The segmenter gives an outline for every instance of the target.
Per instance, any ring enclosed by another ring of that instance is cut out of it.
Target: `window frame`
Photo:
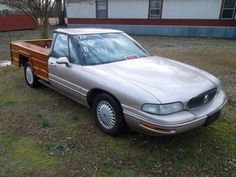
[[[71,63],[70,47],[69,49],[70,44],[69,46],[69,40],[71,40],[72,46],[73,44],[75,51],[76,49],[76,54],[78,58],[78,62],[79,62],[78,64],[72,63],[70,64],[81,65],[81,56],[79,52],[79,47],[75,44],[73,35],[61,32],[54,32],[53,35],[53,39],[51,47],[51,51],[50,52],[49,57],[53,57],[57,59],[58,59],[58,56],[55,56],[54,51],[54,49],[57,37],[58,37],[58,35],[62,34],[67,35],[68,40],[67,44],[68,48],[68,56],[66,56]],[[54,36],[55,34],[55,38]]]
[[[159,0],[160,2],[160,8],[152,8],[151,6],[152,0],[149,0],[149,8],[148,15],[148,19],[162,19],[162,12],[163,4],[163,0]],[[160,12],[159,17],[152,17],[151,12],[153,10],[159,10]]]
[[[222,0],[221,10],[220,15],[220,19],[225,20],[235,20],[236,8],[236,2],[235,0],[234,8],[226,8],[224,7],[225,5],[226,0]],[[231,18],[224,18],[223,15],[224,10],[233,10],[233,13]]]
[[[69,57],[69,62],[70,60],[71,64],[81,65],[79,64],[81,63],[80,58],[81,58],[78,51],[79,51],[77,46],[75,44],[74,40],[73,35],[69,35],[68,38],[68,43]],[[70,41],[71,43],[71,44],[73,47],[75,51],[78,62],[78,63],[71,62],[72,61],[71,52],[70,45]]]
[[[67,57],[67,59],[70,55],[69,50],[69,35],[64,33],[60,33],[56,32],[54,42],[53,40],[53,44],[50,56],[59,59],[57,58],[63,57]],[[59,54],[58,54],[54,51],[56,42],[58,37],[58,35],[63,35],[67,36],[67,42],[68,56],[59,56]]]
[[[52,40],[51,50],[49,56],[50,57],[54,57],[53,53],[56,39],[58,34],[58,32],[54,32],[53,35],[53,40],[52,38],[53,42]]]
[[[108,0],[104,0],[105,2],[106,10],[105,8],[106,12],[106,16],[104,17],[99,17],[98,13],[99,15],[99,10],[98,6],[99,0],[96,0],[96,18],[99,19],[107,19],[108,17]]]

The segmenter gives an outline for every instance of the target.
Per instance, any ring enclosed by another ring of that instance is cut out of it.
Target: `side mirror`
[[[57,59],[56,62],[58,64],[64,64],[68,67],[71,67],[71,63],[69,61],[67,57],[61,57]]]

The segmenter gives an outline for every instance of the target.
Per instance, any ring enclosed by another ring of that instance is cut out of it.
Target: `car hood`
[[[201,70],[191,66],[178,62],[168,59],[160,57],[148,57],[146,58],[136,59],[94,66],[97,69],[111,77],[118,77],[123,79],[143,89],[151,94],[155,97],[162,103],[167,103],[180,101],[182,102],[186,102],[190,99],[206,91],[216,87],[217,83],[214,82],[215,77]],[[135,90],[125,90],[128,92],[132,92]]]

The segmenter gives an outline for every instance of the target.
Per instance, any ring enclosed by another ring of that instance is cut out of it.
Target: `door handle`
[[[55,67],[56,67],[56,63],[53,62],[49,62],[49,65]]]

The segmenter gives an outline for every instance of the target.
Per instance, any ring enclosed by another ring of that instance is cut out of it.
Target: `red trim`
[[[101,24],[128,25],[160,25],[179,26],[227,26],[236,27],[236,20],[223,20],[219,19],[215,20],[192,19],[98,19],[80,18],[68,18],[68,24]]]
[[[32,19],[29,17],[23,14],[10,14],[6,17],[0,16],[0,31],[8,31],[13,30],[30,29],[34,29],[36,26]]]

